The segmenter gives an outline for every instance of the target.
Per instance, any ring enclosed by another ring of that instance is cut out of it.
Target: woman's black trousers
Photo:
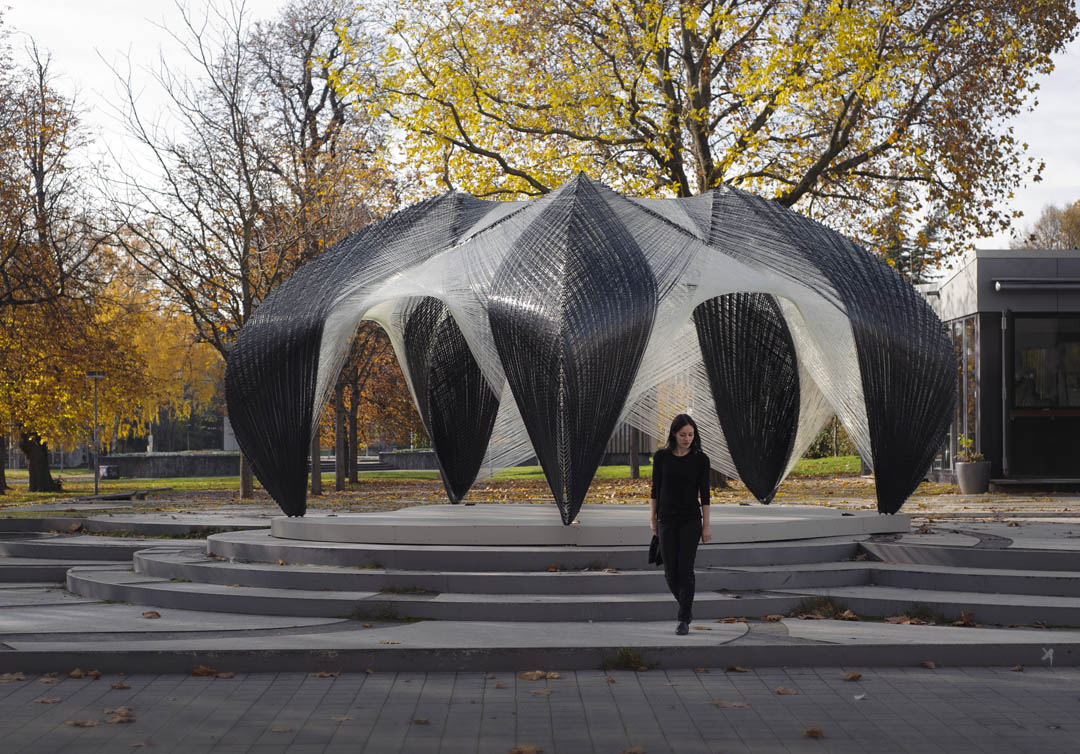
[[[694,567],[697,549],[702,533],[702,523],[700,517],[681,520],[659,520],[658,525],[658,532],[663,560],[664,572],[669,589],[678,602],[678,621],[689,623],[692,619],[692,612],[695,590],[695,582]]]

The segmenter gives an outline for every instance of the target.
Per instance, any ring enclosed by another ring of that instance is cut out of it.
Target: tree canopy
[[[947,0],[809,0],[403,0],[384,12],[393,15],[377,107],[405,133],[405,159],[429,180],[480,195],[535,195],[547,192],[580,170],[635,195],[689,195],[727,184],[765,195],[873,243],[898,181],[918,194],[917,212],[931,207],[942,211],[938,233],[943,249],[958,250],[972,239],[1004,230],[1014,217],[1001,205],[1024,180],[1038,180],[1041,164],[1027,156],[1006,122],[1031,104],[1037,75],[1052,70],[1051,56],[1076,35],[1077,15],[1071,0],[1003,0],[987,3]],[[345,78],[342,85],[360,91],[372,82]]]

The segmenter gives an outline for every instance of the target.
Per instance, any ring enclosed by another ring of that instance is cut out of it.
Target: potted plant
[[[979,494],[986,493],[989,487],[991,463],[984,458],[983,454],[973,451],[973,440],[966,436],[961,436],[958,441],[960,446],[955,467],[958,485],[962,494]]]

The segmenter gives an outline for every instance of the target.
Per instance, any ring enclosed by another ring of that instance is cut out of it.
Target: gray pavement
[[[197,513],[10,519],[9,530],[44,532],[0,541],[0,752],[1080,752],[1080,625],[1052,620],[1050,609],[1072,609],[1080,518],[1070,515],[1078,501],[1032,501],[1024,514],[974,518],[963,509],[879,544],[881,578],[904,570],[915,582],[934,586],[942,611],[953,601],[982,617],[1018,598],[989,587],[967,596],[947,586],[980,571],[994,584],[1011,577],[1041,621],[988,620],[985,626],[894,624],[877,621],[799,620],[785,611],[742,612],[750,622],[701,621],[689,637],[675,637],[671,621],[346,620],[339,616],[239,615],[78,597],[38,574],[51,565],[122,571],[136,548],[203,548],[200,539],[157,539],[233,528],[267,527],[269,514],[219,508]],[[911,565],[889,559],[925,546],[968,551],[974,566]],[[788,591],[792,594],[843,594],[869,611],[871,588],[860,584]],[[873,599],[914,603],[910,589],[874,583]],[[791,572],[816,573],[873,566],[860,562],[791,565]],[[217,586],[164,578],[170,590],[242,589],[228,580]],[[651,667],[648,671],[598,670],[602,663],[632,664],[626,647]],[[536,666],[557,670],[560,677],[535,681],[518,677]],[[73,522],[95,531],[134,537],[69,534]],[[203,664],[231,677],[200,677],[189,672]],[[97,680],[67,674],[76,666],[106,674]],[[318,568],[270,560],[318,579]],[[1041,563],[1008,570],[1018,557]],[[764,612],[785,612],[783,620],[763,621]],[[724,672],[727,665],[746,666],[747,672]],[[774,569],[742,566],[739,573]]]
[[[558,679],[524,680],[516,673],[346,673],[325,677],[304,673],[237,674],[229,678],[182,675],[139,675],[49,679],[38,676],[0,683],[0,747],[6,753],[183,752],[326,754],[337,752],[544,752],[548,754],[579,752],[918,752],[1063,752],[1080,750],[1080,669],[881,669],[825,667],[727,672],[719,668],[637,672],[627,670],[560,672]],[[859,681],[845,681],[847,672],[861,672]]]

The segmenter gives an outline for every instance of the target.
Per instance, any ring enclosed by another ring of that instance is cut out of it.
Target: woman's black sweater
[[[709,472],[710,466],[708,457],[702,452],[690,452],[684,456],[676,456],[664,447],[654,454],[653,463],[651,497],[657,501],[658,519],[669,521],[701,517],[698,497],[702,506],[710,504]]]

